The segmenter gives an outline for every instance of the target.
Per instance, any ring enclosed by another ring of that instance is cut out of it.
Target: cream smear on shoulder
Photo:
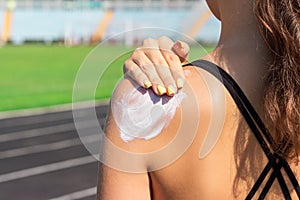
[[[186,96],[184,92],[180,91],[172,97],[166,96],[158,96],[150,89],[145,89],[137,85],[134,86],[136,87],[129,92],[121,95],[121,98],[112,98],[111,105],[112,114],[117,126],[118,127],[121,139],[126,142],[136,139],[143,139],[148,140],[153,138],[160,134],[164,127],[166,127],[174,117],[176,109],[180,104],[185,97]]]

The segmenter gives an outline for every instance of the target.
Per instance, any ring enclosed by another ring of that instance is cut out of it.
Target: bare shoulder
[[[113,168],[123,169],[120,171],[141,172],[146,172],[152,165],[156,169],[164,166],[166,160],[164,156],[168,156],[168,152],[174,147],[170,141],[175,141],[179,144],[177,137],[176,137],[182,123],[181,122],[182,103],[187,97],[184,90],[172,97],[164,96],[156,96],[151,89],[147,90],[137,86],[132,80],[124,79],[117,86],[112,96],[110,104],[110,110],[107,119],[105,130],[106,139],[104,151],[104,156],[107,154],[105,162]]]
[[[106,135],[123,147],[130,147],[131,150],[144,151],[141,149],[150,149],[154,150],[152,147],[163,140],[161,136],[163,132],[170,132],[168,127],[172,126],[174,120],[180,121],[179,115],[182,101],[186,98],[186,94],[182,91],[172,97],[166,96],[158,96],[150,89],[145,89],[139,86],[133,81],[128,79],[124,79],[117,86],[112,96],[110,104],[110,110],[106,125]],[[173,131],[176,128],[172,128]]]
[[[207,127],[210,123],[210,119],[212,110],[212,96],[209,84],[206,79],[204,74],[193,67],[186,67],[187,77],[187,81],[183,89],[179,91],[176,95],[172,97],[155,95],[151,89],[145,89],[140,87],[132,81],[128,79],[122,80],[116,88],[111,99],[109,116],[107,120],[105,132],[110,141],[120,148],[135,153],[146,153],[151,154],[152,158],[158,156],[152,152],[160,152],[159,157],[163,159],[163,155],[171,155],[166,152],[171,151],[174,156],[174,160],[180,156],[191,144],[196,136],[199,128]],[[146,160],[148,166],[153,161]]]
[[[204,109],[210,107],[220,105],[224,108],[226,101],[226,90],[222,83],[212,75],[208,72],[203,69],[193,66],[187,66],[184,70],[187,77],[187,83],[185,87],[186,92],[190,98],[197,98],[197,106],[201,106],[200,112],[203,114],[218,114],[216,113],[210,113],[218,111],[222,112],[225,110],[220,107],[217,109]]]

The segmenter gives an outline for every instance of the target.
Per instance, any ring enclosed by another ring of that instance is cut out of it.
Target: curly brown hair
[[[270,64],[266,78],[266,87],[264,99],[264,106],[267,119],[270,123],[268,127],[274,139],[272,146],[278,155],[288,159],[298,158],[300,150],[300,0],[255,0],[254,11],[258,20],[258,24],[261,34],[269,48],[274,60]]]

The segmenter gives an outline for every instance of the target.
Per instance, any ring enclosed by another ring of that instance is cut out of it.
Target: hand
[[[136,81],[139,85],[145,88],[149,88],[152,86],[153,91],[158,95],[168,94],[168,95],[172,96],[177,93],[178,89],[182,88],[184,83],[185,79],[184,73],[182,68],[182,64],[187,63],[187,60],[190,48],[186,43],[179,41],[173,42],[169,37],[163,36],[157,39],[148,38],[144,40],[142,47],[138,48],[134,51],[129,59],[125,61],[124,68],[124,72],[125,76],[129,77]]]

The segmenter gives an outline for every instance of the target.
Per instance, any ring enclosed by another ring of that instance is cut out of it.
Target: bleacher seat
[[[97,9],[85,10],[81,11],[77,10],[58,10],[18,9],[13,12],[11,32],[11,40],[15,43],[22,43],[26,40],[36,40],[51,41],[65,38],[70,36],[79,39],[87,40],[94,34],[104,14],[104,10]],[[141,10],[124,10],[115,10],[114,13],[113,18],[104,35],[106,37],[131,29],[151,27],[160,27],[164,29],[168,29],[180,32],[186,32],[183,25],[190,14],[189,10],[170,9],[160,10],[149,9]],[[220,31],[220,24],[215,18],[211,18],[197,35],[197,39],[202,39],[216,41]],[[3,26],[3,17],[5,11],[0,10],[0,32]]]
[[[77,11],[55,10],[15,10],[13,16],[11,35],[11,39],[13,42],[20,43],[24,42],[26,40],[41,40],[50,41],[59,39],[63,39],[67,34],[72,35],[79,38],[89,37],[95,30],[104,12],[90,10],[86,11]]]

